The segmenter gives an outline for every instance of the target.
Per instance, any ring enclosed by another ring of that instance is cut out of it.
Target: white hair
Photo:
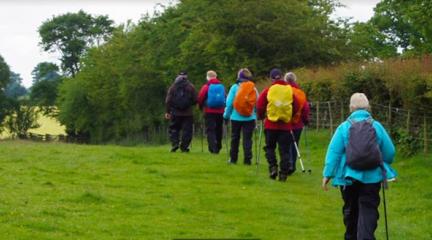
[[[297,78],[295,74],[293,72],[289,72],[285,74],[284,79],[285,81],[290,82],[296,82]]]
[[[213,79],[217,77],[217,73],[214,71],[213,70],[209,70],[207,73],[207,80],[209,80]]]
[[[350,101],[350,108],[351,112],[353,112],[359,109],[369,110],[370,107],[368,99],[364,93],[355,93],[351,96]]]

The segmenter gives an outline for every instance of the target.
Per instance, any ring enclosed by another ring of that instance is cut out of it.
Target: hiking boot
[[[227,163],[231,165],[231,164],[234,165],[238,163],[235,161],[233,161],[230,159],[229,158]]]
[[[276,180],[276,179],[278,175],[277,167],[276,166],[272,166],[274,167],[271,167],[269,177],[274,180]]]
[[[284,174],[280,174],[279,177],[279,181],[281,182],[285,182],[287,180],[287,176],[289,175]]]
[[[171,152],[176,152],[179,148],[179,146],[173,146],[170,151]]]

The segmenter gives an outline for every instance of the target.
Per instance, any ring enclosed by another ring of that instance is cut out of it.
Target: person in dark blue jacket
[[[349,141],[349,134],[351,125],[351,121],[356,122],[365,120],[371,118],[368,100],[364,93],[356,93],[351,96],[350,105],[351,114],[347,121],[343,122],[337,129],[328,147],[323,174],[322,188],[327,191],[327,185],[332,179],[332,185],[340,188],[344,203],[343,210],[345,229],[345,239],[354,239],[358,240],[375,239],[374,234],[377,227],[377,223],[379,215],[378,208],[380,201],[379,191],[384,177],[391,179],[395,178],[397,174],[390,166],[394,159],[395,153],[395,148],[389,135],[382,125],[376,120],[372,120],[372,126],[375,130],[377,143],[381,152],[383,163],[383,170],[380,166],[371,170],[361,171],[350,168],[346,162],[346,148]],[[386,174],[382,173],[384,169]]]

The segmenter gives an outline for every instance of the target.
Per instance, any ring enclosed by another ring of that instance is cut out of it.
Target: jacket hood
[[[208,84],[219,84],[222,82],[220,80],[216,78],[211,78],[213,79],[208,80]]]
[[[371,115],[368,111],[363,109],[360,109],[355,111],[350,114],[349,119],[365,119],[371,117]]]

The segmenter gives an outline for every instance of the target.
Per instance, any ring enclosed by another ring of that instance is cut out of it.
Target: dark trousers
[[[244,159],[244,163],[249,164],[251,163],[252,155],[252,146],[253,142],[252,139],[253,133],[255,126],[255,120],[247,121],[237,121],[231,120],[231,139],[230,162],[236,163],[238,159],[239,146],[241,133],[243,133],[243,141]]]
[[[208,148],[211,153],[219,153],[222,147],[223,122],[223,114],[211,113],[206,113],[205,116],[206,129],[208,145]]]
[[[280,172],[279,170],[280,175],[288,175],[289,172],[292,171],[292,167],[289,161],[290,159],[290,148],[292,141],[292,137],[289,131],[275,130],[265,130],[266,143],[265,150],[266,157],[269,164],[270,172],[273,168],[278,167],[278,164],[276,156],[276,148],[278,144],[280,158]]]
[[[377,227],[377,223],[379,216],[378,208],[380,201],[379,191],[381,186],[380,183],[366,184],[356,181],[350,186],[342,187],[341,191],[344,202],[343,210],[344,222],[346,228],[345,237],[346,240],[375,240],[374,233]]]
[[[169,132],[170,138],[173,148],[176,147],[180,147],[181,150],[186,150],[188,149],[192,139],[193,131],[193,117],[191,116],[174,116],[173,114],[169,127]],[[180,132],[181,134],[181,143],[180,140]]]
[[[289,152],[290,159],[289,161],[291,165],[293,168],[291,172],[288,174],[293,174],[291,173],[295,172],[296,168],[297,152],[293,141],[291,141],[291,144],[289,149],[290,153]],[[293,132],[294,138],[297,145],[298,146],[299,146],[300,138],[302,130],[301,128],[299,129],[294,129]]]

